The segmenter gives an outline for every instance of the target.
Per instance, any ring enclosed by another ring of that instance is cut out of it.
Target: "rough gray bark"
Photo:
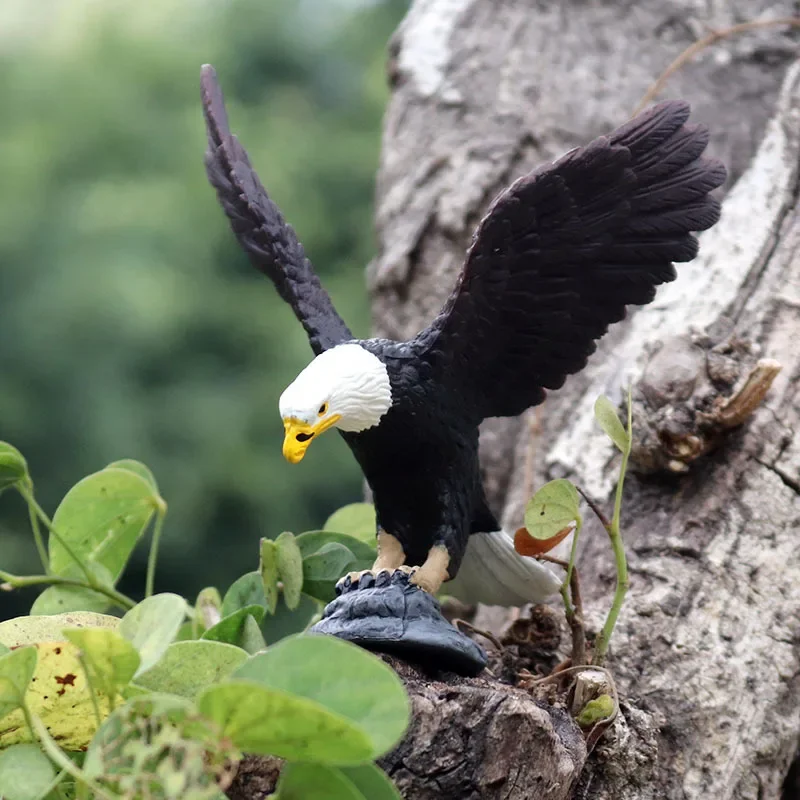
[[[711,151],[730,166],[733,186],[726,199],[722,222],[701,240],[701,258],[679,269],[679,281],[662,289],[656,302],[613,329],[585,371],[523,419],[487,422],[481,448],[492,501],[510,529],[521,522],[521,509],[533,486],[555,477],[570,476],[603,503],[610,495],[618,463],[591,421],[591,405],[601,391],[618,400],[629,377],[634,381],[640,427],[655,410],[647,388],[683,365],[696,365],[669,401],[687,420],[731,393],[760,354],[784,364],[764,406],[715,453],[698,460],[684,476],[630,476],[625,498],[624,526],[631,562],[631,591],[614,639],[610,662],[624,699],[623,716],[588,761],[575,796],[613,800],[640,798],[778,798],[800,736],[800,563],[796,531],[800,516],[800,443],[792,435],[800,420],[800,347],[800,218],[797,165],[800,158],[800,70],[796,36],[779,29],[765,29],[722,42],[672,79],[666,94],[686,98],[713,133]],[[453,285],[471,231],[491,198],[518,174],[623,122],[660,71],[699,34],[759,16],[792,16],[797,3],[735,0],[726,3],[656,0],[637,2],[533,2],[522,0],[417,0],[393,42],[390,72],[394,90],[386,121],[378,193],[379,254],[369,270],[376,333],[405,338],[429,322]],[[587,525],[581,561],[589,617],[595,624],[608,603],[614,574],[600,528]],[[639,381],[649,359],[661,350],[663,356],[649,368],[645,387]],[[504,797],[536,797],[515,793],[509,780]]]

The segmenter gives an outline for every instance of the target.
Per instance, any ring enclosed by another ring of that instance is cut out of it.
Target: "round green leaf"
[[[241,648],[218,641],[196,640],[173,643],[169,646],[160,661],[152,668],[137,677],[136,684],[156,692],[172,694],[193,698],[202,688],[221,682],[246,660],[247,655]]]
[[[237,679],[207,688],[198,696],[197,703],[200,712],[220,726],[222,735],[227,737],[240,749],[248,753],[273,755],[294,760],[312,759],[320,763],[341,764],[357,764],[375,758],[375,751],[367,734],[349,720],[322,707],[311,700],[279,690],[271,689],[257,682]]]
[[[266,642],[259,626],[259,622],[251,615],[248,614],[244,620],[239,641],[235,643],[242,649],[249,654],[253,654],[266,649]]]
[[[220,738],[213,723],[199,715],[193,704],[185,698],[150,694],[133,698],[110,715],[98,731],[89,748],[83,766],[84,774],[98,782],[112,798],[158,798],[162,800],[216,800],[221,797],[217,778],[235,767],[241,756],[228,742]]]
[[[140,674],[150,669],[158,662],[177,635],[187,613],[187,605],[184,599],[176,594],[162,593],[147,598],[126,613],[120,622],[119,633],[134,645],[142,661],[135,675]]]
[[[251,605],[260,605],[266,609],[267,602],[265,596],[263,583],[260,572],[252,571],[241,576],[230,586],[224,597],[221,607],[221,614],[222,618],[228,617],[236,611]]]
[[[16,649],[0,658],[0,719],[23,705],[25,694],[33,676],[37,665],[37,649],[32,646],[24,646]]]
[[[111,469],[116,468],[121,469],[125,469],[138,475],[148,483],[157,494],[158,488],[156,480],[150,469],[143,463],[133,459],[122,459],[114,462],[107,465],[106,469]]]
[[[105,595],[95,591],[81,587],[54,585],[44,590],[34,602],[30,612],[31,615],[48,615],[66,613],[76,611],[89,611],[99,613],[103,613],[112,605],[112,601]],[[112,588],[114,583],[113,577],[107,568],[100,564],[89,562],[86,566],[95,579],[100,583]],[[84,579],[85,575],[78,565],[73,562],[64,570],[63,577]]]
[[[629,451],[631,444],[630,438],[618,416],[616,410],[610,400],[605,395],[600,395],[595,402],[594,410],[595,418],[603,430],[621,452],[625,453]]]
[[[531,536],[537,539],[546,540],[551,538],[573,523],[578,531],[582,521],[579,511],[579,495],[573,484],[565,479],[557,479],[546,484],[540,488],[526,506],[524,524]]]
[[[278,599],[278,581],[279,577],[277,557],[277,546],[274,541],[263,537],[260,542],[260,572],[262,580],[264,593],[266,599],[267,607],[270,613],[274,613]]]
[[[304,631],[317,617],[321,609],[321,603],[305,593],[301,593],[300,602],[296,609],[290,611],[283,600],[279,601],[275,614],[265,617],[261,625],[262,632],[267,642],[273,644],[286,637]]]
[[[303,555],[293,534],[289,532],[284,532],[275,540],[278,574],[283,586],[283,595],[287,607],[292,610],[296,609],[300,601],[303,579]]]
[[[234,677],[254,681],[274,689],[304,697],[333,713],[349,720],[368,736],[374,750],[373,759],[393,748],[403,736],[409,720],[410,706],[403,684],[393,670],[373,654],[347,642],[329,636],[301,634],[287,639],[252,657],[235,671]]]
[[[28,474],[27,462],[20,452],[13,446],[5,442],[0,442],[0,492],[7,488],[24,480]]]
[[[252,642],[252,630],[247,631],[247,617],[254,618],[257,625],[261,622],[265,614],[265,607],[258,605],[251,605],[240,609],[223,619],[218,623],[202,633],[201,640],[207,640],[218,641],[238,646],[243,648],[245,641]]]
[[[281,800],[365,800],[364,796],[350,780],[337,768],[314,763],[289,763],[282,770],[278,785],[278,795]]]
[[[0,642],[10,648],[14,648],[24,645],[45,642],[65,641],[63,630],[67,628],[118,628],[120,621],[118,617],[90,612],[73,612],[56,615],[18,617],[0,623]]]
[[[41,800],[55,779],[57,773],[49,759],[36,744],[18,744],[0,752],[0,796],[7,800]]]
[[[401,796],[390,780],[380,768],[373,764],[368,764],[352,767],[334,767],[311,763],[290,763],[282,770],[278,786],[278,794],[281,800],[402,800]]]
[[[79,648],[83,656],[85,667],[89,674],[90,682],[95,691],[100,691],[110,697],[115,697],[123,687],[129,683],[138,669],[140,662],[139,654],[130,642],[114,630],[98,628],[83,628],[79,629],[64,629],[65,638]]]
[[[356,564],[356,557],[348,548],[337,542],[330,542],[303,560],[303,578],[304,592],[324,602],[329,602],[335,598],[335,583]]]
[[[371,503],[353,503],[340,508],[330,516],[323,526],[324,530],[337,533],[347,534],[367,544],[375,545],[377,526],[375,509]]]
[[[368,569],[375,560],[377,553],[375,539],[370,545],[350,535],[324,531],[310,531],[297,536],[296,541],[304,559],[317,552],[326,545],[333,542],[341,544],[353,553],[359,563],[354,569]]]
[[[62,538],[68,543],[77,556],[86,562],[93,561],[105,566],[116,580],[121,573],[135,545],[144,532],[157,506],[164,503],[150,484],[138,474],[127,469],[107,468],[83,479],[70,490],[57,509],[53,519],[53,525]],[[50,566],[55,574],[62,575],[74,561],[57,539],[51,535],[49,544]]]

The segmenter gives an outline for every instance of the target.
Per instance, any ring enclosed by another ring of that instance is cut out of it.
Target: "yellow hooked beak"
[[[286,460],[293,464],[299,463],[303,458],[310,443],[314,437],[326,431],[340,419],[342,415],[334,414],[325,417],[313,424],[310,424],[292,417],[284,419],[285,436],[283,446],[283,454]]]

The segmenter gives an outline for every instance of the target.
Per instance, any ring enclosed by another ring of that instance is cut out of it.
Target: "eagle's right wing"
[[[710,135],[704,126],[688,124],[689,106],[683,102],[669,101],[658,104],[615,131],[517,180],[495,200],[476,232],[457,286],[439,316],[405,348],[417,360],[418,370],[459,398],[460,406],[477,421],[490,416],[513,416],[543,401],[546,389],[559,389],[568,375],[580,371],[609,325],[624,318],[627,306],[652,302],[657,286],[676,277],[673,263],[693,260],[699,247],[692,233],[710,228],[720,216],[719,202],[709,193],[725,181],[724,165],[703,155]]]

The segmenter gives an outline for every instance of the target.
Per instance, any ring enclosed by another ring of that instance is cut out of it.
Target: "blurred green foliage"
[[[198,92],[199,66],[208,61],[217,68],[233,125],[274,198],[297,230],[342,315],[357,335],[368,334],[368,311],[362,271],[374,248],[371,208],[382,112],[387,96],[384,67],[386,43],[408,4],[397,0],[357,4],[331,0],[161,0],[156,4],[127,0],[4,0],[0,19],[0,94],[4,116],[0,132],[0,436],[26,453],[40,500],[50,513],[76,479],[120,458],[138,458],[152,467],[170,507],[156,587],[190,594],[206,584],[225,586],[252,564],[260,537],[318,527],[335,507],[360,498],[360,473],[339,436],[324,437],[300,466],[291,467],[282,461],[278,396],[312,356],[303,332],[266,278],[254,271],[238,249],[203,171],[204,134]],[[21,504],[4,495],[0,507],[0,566],[9,571],[30,571],[36,563]],[[27,611],[30,597],[1,596],[0,619]],[[143,554],[129,568],[124,586],[142,586]]]

